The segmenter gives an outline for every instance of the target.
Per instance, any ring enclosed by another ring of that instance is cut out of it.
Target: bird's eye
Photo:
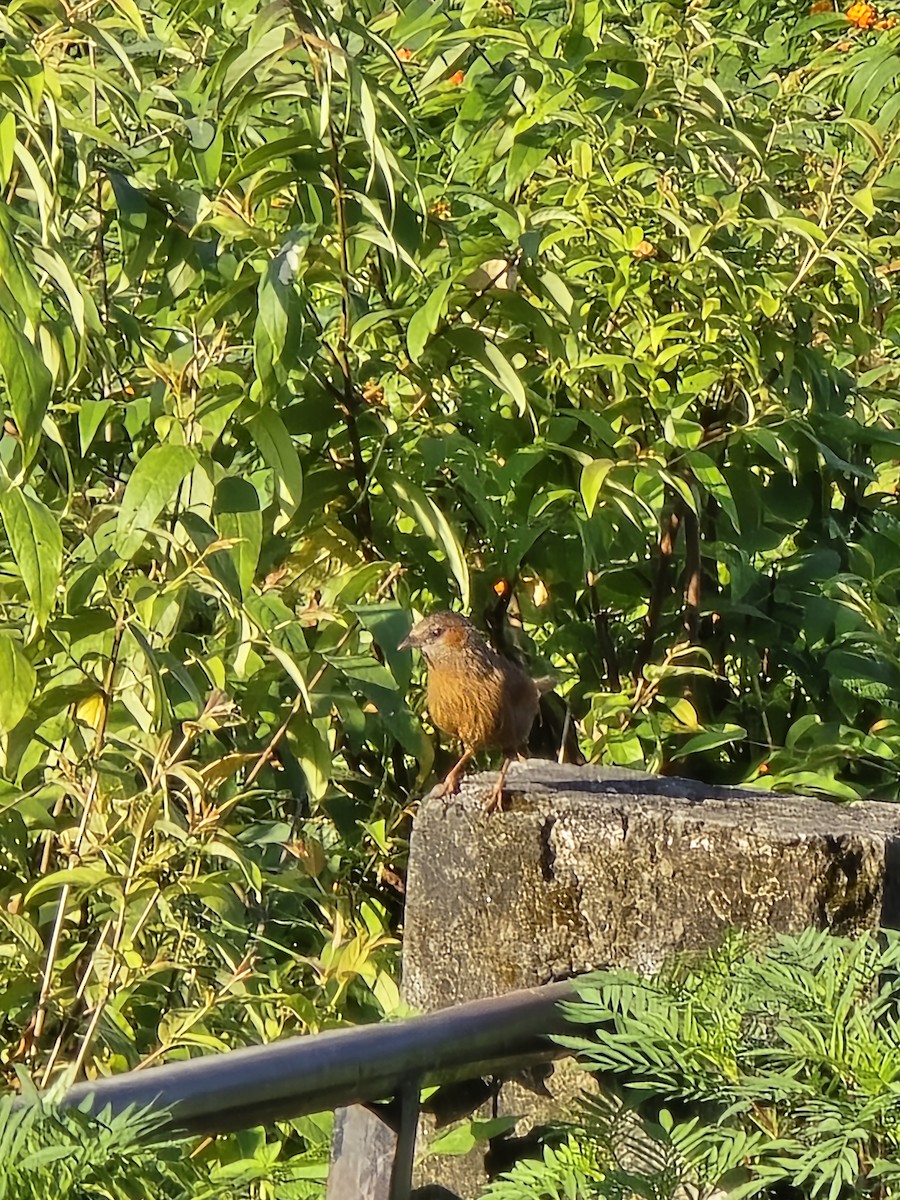
[[[442,636],[445,631],[442,626],[433,626],[429,632],[429,636],[430,640],[435,640]]]

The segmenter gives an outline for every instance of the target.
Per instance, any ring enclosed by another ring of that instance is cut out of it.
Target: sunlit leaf
[[[58,518],[38,500],[17,487],[8,486],[0,489],[0,515],[32,605],[36,621],[43,627],[54,608],[62,571],[63,541]]]
[[[173,498],[179,486],[191,471],[196,463],[196,455],[189,447],[175,444],[162,444],[151,448],[141,459],[130,478],[119,509],[115,542],[115,550],[124,559],[131,559],[141,547],[163,509]]]
[[[14,729],[25,714],[34,694],[36,685],[36,674],[32,664],[23,651],[20,643],[12,634],[0,631],[0,678],[3,682],[0,692],[0,733],[7,733]]]

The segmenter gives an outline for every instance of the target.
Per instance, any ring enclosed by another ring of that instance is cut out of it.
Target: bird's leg
[[[490,813],[498,811],[502,808],[503,793],[503,787],[507,773],[513,759],[513,755],[506,755],[494,787],[485,806],[485,812]]]
[[[474,756],[474,751],[465,749],[460,759],[450,771],[442,783],[433,788],[433,794],[439,797],[445,797],[454,795],[459,791],[461,779],[465,768]]]

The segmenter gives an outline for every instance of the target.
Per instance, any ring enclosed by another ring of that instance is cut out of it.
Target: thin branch
[[[360,402],[351,374],[349,358],[349,341],[352,317],[351,311],[349,245],[345,205],[345,195],[340,157],[340,147],[333,121],[329,116],[328,126],[331,151],[340,254],[341,300],[341,329],[335,351],[343,381],[341,404],[351,445],[351,451],[358,492],[358,507],[356,513],[356,522],[365,557],[372,557],[372,520],[367,488],[367,472],[363,455],[357,419]]]
[[[684,591],[684,610],[683,621],[685,632],[691,642],[696,642],[698,637],[702,586],[702,567],[700,526],[696,515],[690,509],[685,508],[683,519],[685,554]]]
[[[665,600],[671,589],[669,581],[670,567],[681,522],[681,513],[677,507],[673,507],[664,522],[660,537],[657,561],[645,624],[645,633],[638,651],[635,663],[634,673],[638,681],[638,691],[641,686],[642,671],[651,658],[656,638],[658,625]]]
[[[70,862],[73,866],[77,862],[86,833],[99,785],[99,771],[96,761],[102,752],[112,699],[112,691],[119,653],[126,622],[121,616],[117,622],[115,634],[105,679],[101,712],[96,731],[93,754],[94,766],[88,790],[84,800],[80,822],[70,853]],[[32,1048],[36,1045],[45,1024],[54,968],[71,889],[67,882],[62,888],[47,952],[47,956],[37,1004],[31,1025],[31,1042]]]

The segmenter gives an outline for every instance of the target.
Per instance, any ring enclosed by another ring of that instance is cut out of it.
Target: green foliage
[[[593,759],[634,766],[670,766],[709,778],[898,798],[899,775],[897,312],[900,104],[888,84],[900,71],[897,29],[868,28],[782,0],[630,4],[525,0],[302,3],[284,0],[17,0],[0,11],[0,364],[6,420],[0,446],[0,904],[5,1068],[27,1056],[47,1080],[63,1065],[100,1073],[398,1011],[393,965],[409,801],[432,775],[433,747],[418,718],[409,657],[396,651],[412,609],[459,603],[494,621],[510,606],[537,656],[553,663]]]
[[[491,1200],[521,1200],[560,1196],[644,1196],[709,1195],[723,1188],[734,1200],[788,1184],[801,1196],[836,1198],[853,1194],[900,1195],[900,1021],[900,937],[893,933],[851,940],[811,931],[755,948],[739,936],[703,960],[678,962],[648,980],[629,973],[600,973],[578,982],[579,1002],[566,1006],[569,1016],[591,1028],[587,1035],[560,1038],[590,1069],[619,1082],[626,1102],[590,1099],[560,1148],[548,1147],[543,1164],[522,1164],[487,1193]]]
[[[92,1115],[74,1110],[60,1111],[49,1096],[38,1097],[24,1080],[28,1102],[15,1109],[10,1095],[0,1100],[0,1196],[5,1200],[43,1200],[50,1195],[65,1200],[86,1200],[90,1197],[114,1197],[118,1200],[143,1200],[150,1196],[164,1200],[233,1200],[251,1196],[264,1200],[276,1196],[297,1200],[321,1194],[320,1180],[324,1177],[324,1162],[315,1163],[313,1154],[294,1158],[289,1165],[278,1162],[280,1146],[267,1143],[260,1131],[248,1131],[236,1138],[234,1158],[217,1164],[186,1154],[184,1143],[162,1140],[156,1132],[165,1114],[132,1112],[113,1118],[107,1111]]]
[[[513,1170],[491,1185],[485,1195],[490,1200],[579,1200],[584,1197],[613,1195],[609,1177],[612,1168],[605,1155],[599,1151],[599,1144],[586,1129],[579,1128],[577,1132],[570,1132],[559,1138],[555,1145],[544,1145],[540,1161],[522,1160]],[[647,1191],[642,1189],[642,1194],[649,1195]]]

